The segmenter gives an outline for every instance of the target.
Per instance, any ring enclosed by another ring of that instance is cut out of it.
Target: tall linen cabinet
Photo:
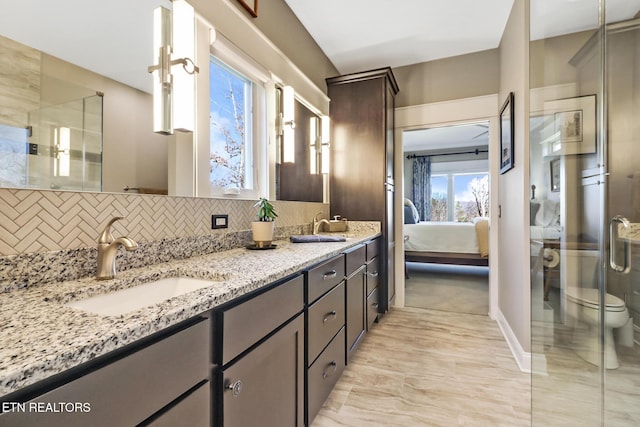
[[[331,141],[330,207],[332,216],[338,215],[353,221],[380,221],[382,227],[381,268],[382,284],[378,312],[385,313],[395,298],[394,261],[395,242],[394,237],[394,113],[395,97],[399,90],[391,69],[385,68],[334,77],[326,79],[330,101]]]

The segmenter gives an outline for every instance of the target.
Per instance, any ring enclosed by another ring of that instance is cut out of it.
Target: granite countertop
[[[297,272],[380,234],[369,232],[349,236],[345,242],[328,242],[295,244],[288,241],[277,241],[275,250],[250,250],[242,248],[120,272],[116,279],[103,281],[87,278],[65,282],[42,285],[0,294],[0,397],[117,349]],[[183,276],[216,280],[212,286],[173,298],[162,303],[118,316],[102,316],[64,306],[68,302],[168,277]]]

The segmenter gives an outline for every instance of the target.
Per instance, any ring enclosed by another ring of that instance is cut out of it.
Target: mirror
[[[152,77],[147,68],[155,62],[153,52],[153,10],[159,6],[171,8],[171,0],[114,0],[107,5],[97,0],[68,0],[63,8],[59,4],[34,0],[23,0],[0,15],[0,56],[11,59],[0,64],[0,187],[117,192],[168,194],[168,161],[172,139],[152,132]],[[297,101],[296,114],[301,118],[294,137],[303,139],[296,146],[296,165],[285,164],[277,181],[284,183],[279,200],[322,201],[326,190],[326,175],[306,173],[310,169],[309,120],[317,113]]]
[[[287,140],[286,130],[279,136],[280,152],[280,158],[276,165],[276,200],[323,202],[324,176],[321,172],[322,160],[318,147],[320,135],[321,118],[302,103],[297,98],[294,102],[294,123],[291,142]],[[292,126],[284,122],[283,127]]]
[[[106,4],[97,0],[69,0],[62,7],[60,3],[26,0],[14,3],[0,15],[0,56],[7,59],[0,64],[0,126],[0,186],[40,189],[59,189],[122,192],[128,187],[139,188],[141,192],[167,193],[167,138],[152,132],[152,79],[146,68],[152,64],[153,9],[161,5],[171,9],[171,0],[115,0]]]

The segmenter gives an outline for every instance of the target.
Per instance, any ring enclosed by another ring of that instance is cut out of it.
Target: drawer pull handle
[[[328,368],[327,370],[323,371],[322,375],[323,379],[325,379],[330,376],[334,374],[337,370],[337,362],[334,360],[329,363]]]
[[[323,274],[323,280],[329,279],[331,278],[335,278],[337,275],[336,269],[331,271]]]
[[[367,274],[371,277],[378,277],[379,273],[376,271],[372,272]]]
[[[379,307],[379,303],[377,302],[375,302],[371,304],[371,307],[377,309]]]
[[[335,319],[337,316],[337,312],[334,310],[328,313],[327,313],[323,319],[323,323],[325,323],[330,320]]]
[[[237,380],[237,381],[228,384],[226,388],[232,391],[232,396],[237,397],[242,391],[242,389],[243,385],[241,380]]]

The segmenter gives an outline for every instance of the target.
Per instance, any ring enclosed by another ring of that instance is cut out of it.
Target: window
[[[447,175],[432,175],[430,180],[431,186],[431,221],[448,221],[448,177]]]
[[[221,62],[212,56],[210,63],[210,160],[209,181],[212,186],[225,188],[254,189],[253,170],[253,134],[252,130],[253,118],[252,114],[253,84],[250,80]]]
[[[27,145],[28,141],[27,129],[0,124],[0,187],[14,187],[25,188],[27,185],[28,163]]]
[[[456,173],[452,172],[444,174],[432,174],[431,179],[431,221],[446,221],[467,222],[476,217],[489,215],[489,180],[488,173]]]
[[[207,72],[201,72],[198,82],[201,88],[208,87],[200,96],[207,96],[206,100],[201,98],[203,110],[209,109],[209,118],[199,121],[195,159],[196,195],[204,197],[234,196],[251,199],[268,195],[268,162],[267,99],[273,89],[271,74],[262,66],[231,43],[222,34],[217,34],[215,41],[209,45],[209,54],[206,62]],[[190,158],[186,158],[182,164],[188,164]]]

